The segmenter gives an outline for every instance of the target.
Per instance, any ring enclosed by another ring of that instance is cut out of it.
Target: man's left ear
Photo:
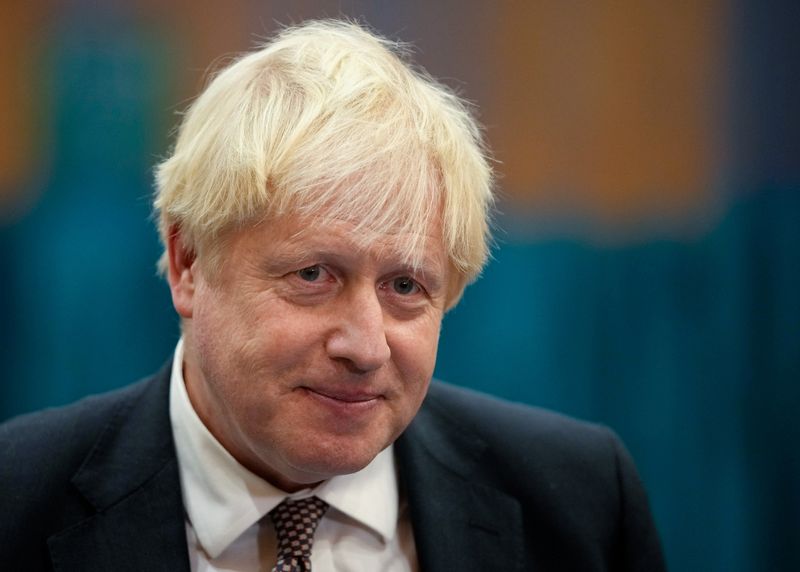
[[[196,274],[198,270],[195,264],[196,260],[195,252],[187,247],[183,239],[181,229],[179,225],[174,224],[170,226],[167,247],[169,263],[167,277],[171,292],[174,307],[179,315],[185,319],[191,319],[193,311],[193,299],[195,288]]]

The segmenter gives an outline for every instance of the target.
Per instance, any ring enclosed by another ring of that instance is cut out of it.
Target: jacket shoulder
[[[488,484],[508,491],[514,496],[532,505],[540,505],[555,498],[582,503],[600,503],[604,510],[613,512],[619,499],[614,497],[614,491],[619,491],[620,467],[627,471],[633,467],[618,437],[606,427],[536,407],[506,401],[470,390],[436,382],[432,386],[421,412],[418,428],[425,434],[425,441],[429,444],[440,438],[443,442],[433,446],[441,455],[448,450],[482,451],[476,474]]]
[[[36,543],[53,531],[72,522],[75,516],[89,514],[91,509],[80,495],[76,494],[71,481],[102,436],[129,407],[136,403],[150,381],[144,381],[104,394],[85,398],[72,404],[16,417],[0,425],[0,488],[3,492],[4,513],[0,523],[0,554],[7,548],[22,553],[40,554],[42,550],[31,548],[27,543]]]
[[[432,385],[425,405],[447,423],[479,436],[495,447],[511,447],[517,454],[527,447],[557,448],[575,454],[597,452],[598,448],[608,451],[617,437],[610,429],[602,425],[576,419],[563,414],[537,407],[508,401],[475,391],[436,381]]]
[[[136,400],[149,380],[143,380],[129,386],[106,393],[87,397],[68,405],[44,410],[15,417],[0,425],[0,441],[4,445],[0,454],[0,477],[4,482],[15,474],[24,478],[39,475],[43,464],[51,473],[56,467],[75,464],[66,461],[75,456],[80,461],[89,451],[105,427],[117,413]],[[73,471],[79,467],[73,466]]]
[[[434,382],[422,410],[421,427],[430,450],[440,459],[449,458],[452,450],[465,451],[475,459],[469,480],[505,492],[520,503],[530,548],[544,538],[550,539],[535,549],[539,559],[555,564],[553,569],[588,569],[586,562],[607,563],[602,569],[627,570],[664,570],[660,545],[646,495],[632,459],[617,435],[610,428],[535,407],[510,402],[439,382]]]

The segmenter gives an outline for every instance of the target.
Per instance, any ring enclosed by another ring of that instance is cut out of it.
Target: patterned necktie
[[[274,525],[277,536],[278,545],[277,564],[272,568],[273,572],[311,572],[311,563],[310,559],[314,533],[320,520],[328,508],[328,504],[316,497],[297,500],[285,500],[269,513]]]

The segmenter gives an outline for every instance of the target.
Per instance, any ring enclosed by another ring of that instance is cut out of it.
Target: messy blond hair
[[[487,260],[489,235],[488,214],[492,199],[492,173],[480,129],[464,102],[448,89],[408,63],[402,46],[380,37],[351,21],[312,21],[280,31],[269,43],[243,56],[217,74],[186,112],[171,156],[157,166],[154,206],[162,242],[166,245],[171,227],[178,226],[185,246],[194,251],[211,273],[219,263],[218,251],[227,231],[288,213],[352,220],[362,229],[408,233],[408,260],[417,261],[425,240],[424,232],[434,217],[440,217],[444,245],[457,276],[452,305],[468,282],[476,277]],[[158,263],[162,273],[167,269],[166,252]]]

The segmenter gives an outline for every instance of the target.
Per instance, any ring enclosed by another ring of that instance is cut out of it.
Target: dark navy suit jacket
[[[421,570],[429,572],[474,571],[664,571],[663,557],[646,498],[631,460],[612,431],[538,409],[512,404],[435,382],[417,416],[395,445],[401,485],[408,501]],[[169,366],[157,375],[121,390],[83,400],[70,406],[24,416],[0,426],[0,566],[4,570],[112,571],[189,571],[189,566],[179,474],[168,413]]]

